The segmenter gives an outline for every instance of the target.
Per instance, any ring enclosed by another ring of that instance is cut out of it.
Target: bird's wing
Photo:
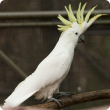
[[[70,58],[69,60],[70,56],[67,54],[63,53],[57,56],[52,56],[51,58],[51,56],[46,58],[40,63],[38,67],[32,75],[31,75],[27,78],[21,83],[19,84],[15,90],[5,101],[5,103],[3,107],[6,108],[8,106],[15,107],[19,105],[31,96],[42,88],[59,80],[62,75],[67,71],[69,63],[70,63]]]
[[[37,77],[39,73],[39,79],[42,79],[43,80],[42,85],[43,86],[41,87],[46,86],[55,82],[61,78],[68,69],[69,65],[70,67],[71,62],[71,58],[69,54],[61,53],[61,54],[51,57],[47,57],[49,58],[44,59],[44,61],[40,63],[40,64],[34,73]],[[37,72],[38,74],[35,73]]]

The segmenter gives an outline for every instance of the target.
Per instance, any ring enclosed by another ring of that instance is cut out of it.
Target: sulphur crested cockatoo
[[[60,101],[57,99],[52,97],[53,94],[57,94],[58,92],[61,96],[62,93],[64,96],[66,93],[65,94],[61,92],[61,94],[59,93],[59,87],[61,82],[62,82],[68,73],[73,59],[74,54],[74,50],[78,42],[82,42],[84,39],[85,38],[81,36],[90,26],[96,19],[105,14],[98,14],[89,20],[89,18],[92,12],[96,7],[96,6],[91,9],[84,18],[83,14],[86,4],[86,2],[83,6],[81,10],[81,4],[80,2],[76,17],[74,15],[71,8],[71,5],[69,5],[69,9],[65,6],[68,16],[69,20],[67,20],[64,18],[59,14],[58,18],[62,21],[64,25],[58,25],[58,30],[62,31],[62,33],[56,45],[50,54],[40,63],[35,71],[17,86],[11,95],[6,99],[4,104],[2,107],[2,108],[13,107],[17,107],[27,99],[33,95],[35,95],[35,99],[49,99],[50,101],[54,101],[59,104],[60,104]]]

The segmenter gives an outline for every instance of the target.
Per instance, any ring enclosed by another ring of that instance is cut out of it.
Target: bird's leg
[[[60,92],[56,94],[55,93],[55,98],[58,99],[61,97],[66,96],[71,97],[73,97],[71,96],[76,94],[72,92]]]
[[[62,103],[61,100],[59,100],[54,98],[50,98],[47,102],[47,103],[50,102],[56,102],[58,105],[60,109],[62,107]]]

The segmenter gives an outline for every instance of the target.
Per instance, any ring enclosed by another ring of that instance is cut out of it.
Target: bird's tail
[[[22,93],[19,98],[18,96],[18,93],[17,93],[13,95],[13,94],[8,97],[5,101],[4,106],[3,104],[2,108],[15,107],[19,106],[19,105],[31,96],[37,91],[35,89],[35,91],[27,94],[23,96],[22,97]],[[15,99],[16,99],[16,100],[15,101]]]
[[[7,103],[3,103],[5,104],[1,107],[3,108],[0,108],[0,110],[3,110],[5,108],[9,108],[10,106],[11,105]]]

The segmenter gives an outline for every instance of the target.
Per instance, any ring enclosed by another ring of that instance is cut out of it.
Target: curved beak
[[[80,35],[78,41],[78,43],[82,43],[82,41],[84,45],[85,40],[84,39],[84,35]]]

